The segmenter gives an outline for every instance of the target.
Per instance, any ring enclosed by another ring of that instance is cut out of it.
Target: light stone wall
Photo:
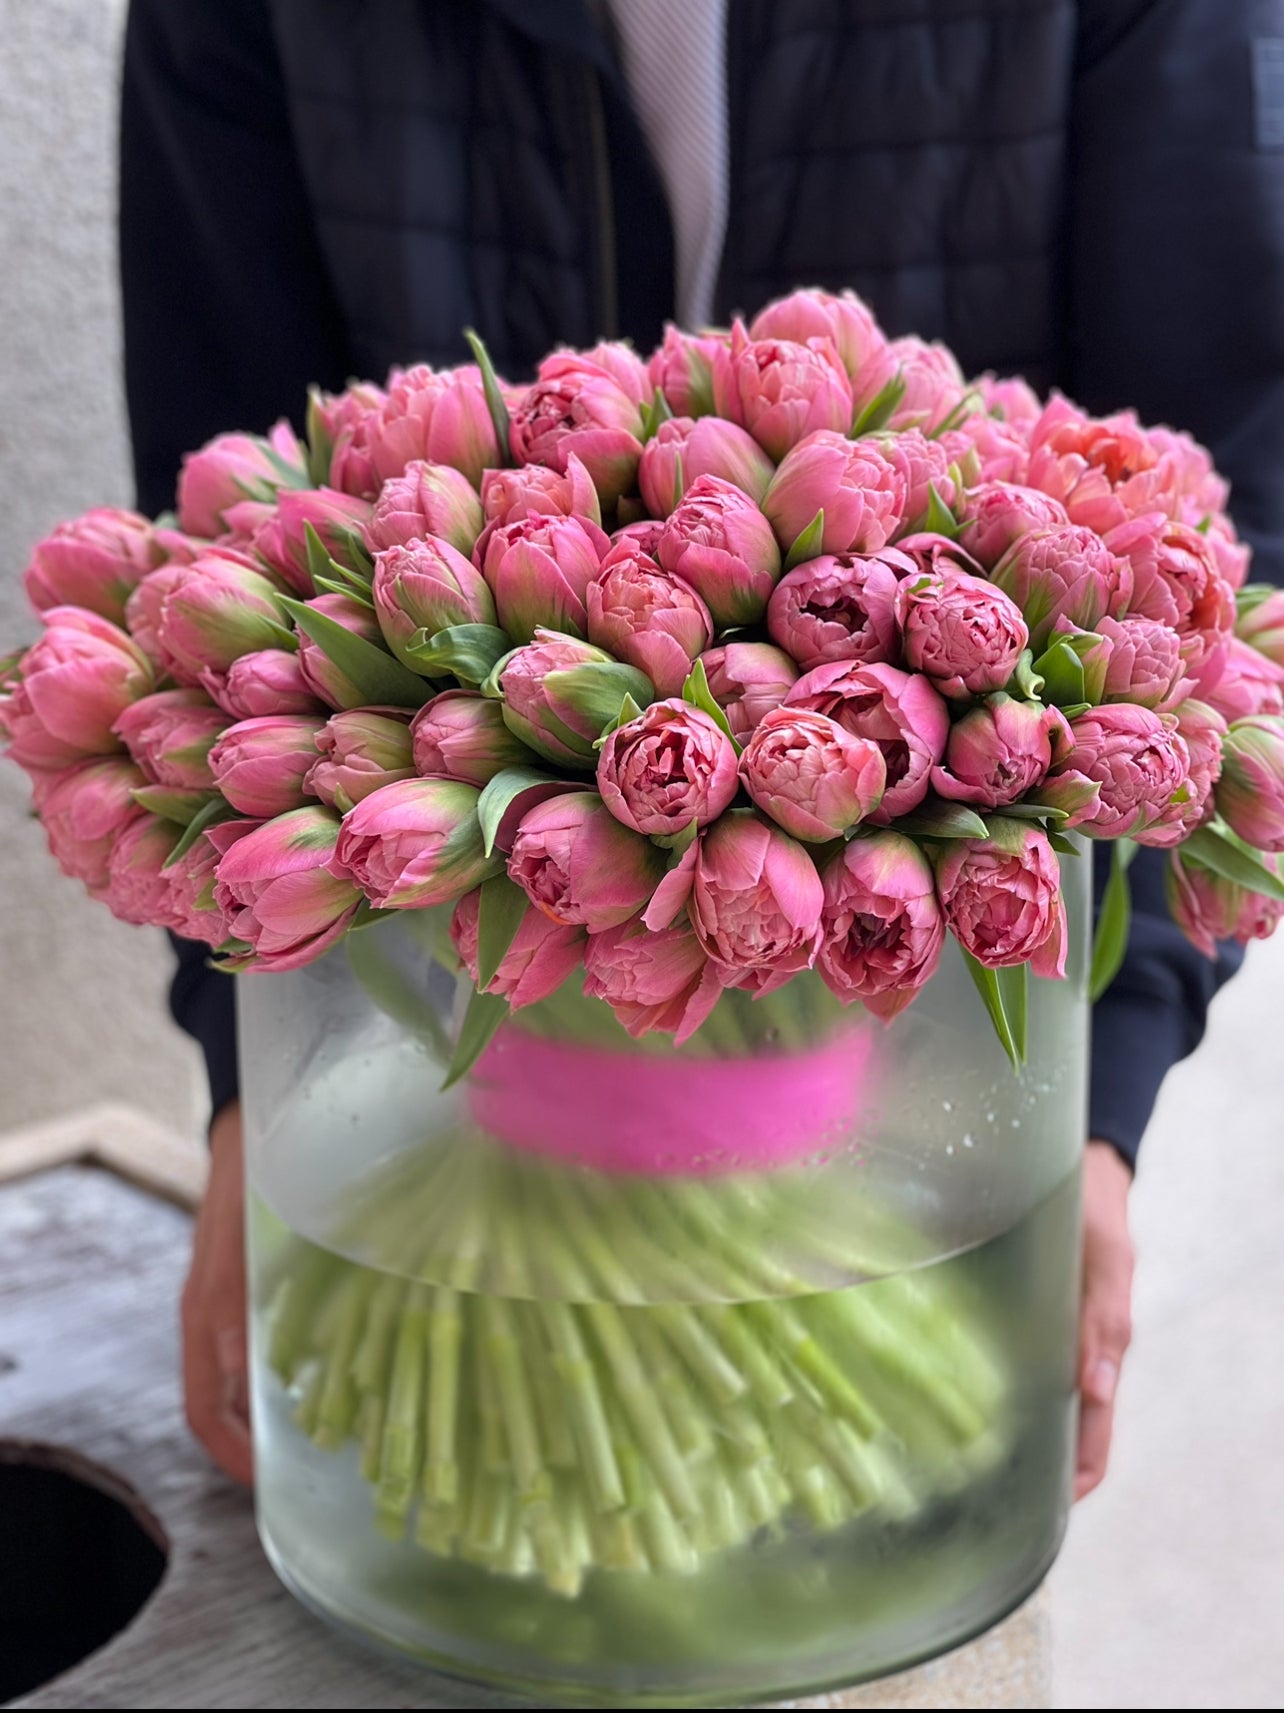
[[[56,521],[94,505],[130,503],[131,480],[120,375],[120,337],[114,226],[119,42],[125,0],[0,0],[0,487],[0,652],[31,637],[35,628],[19,580],[29,547]],[[26,779],[15,767],[0,761],[0,1130],[106,1098],[130,1099],[180,1129],[193,1129],[204,1117],[199,1054],[171,1023],[164,1004],[171,955],[162,935],[121,925],[55,869],[29,813]]]

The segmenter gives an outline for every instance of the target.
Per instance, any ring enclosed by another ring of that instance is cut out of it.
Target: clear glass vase
[[[955,949],[917,1001],[890,1026],[838,1004],[811,975],[760,1001],[730,992],[684,1049],[655,1034],[633,1041],[576,980],[504,1023],[467,1077],[441,1088],[470,992],[444,957],[440,914],[421,912],[365,929],[299,973],[244,978],[240,992],[249,1194],[254,1408],[259,1529],[277,1571],[298,1596],[335,1622],[456,1675],[563,1702],[722,1706],[877,1677],[959,1644],[1022,1601],[1056,1556],[1071,1492],[1081,1156],[1085,1131],[1087,858],[1062,864],[1072,933],[1066,982],[1031,981],[1027,1066],[1013,1071]]]

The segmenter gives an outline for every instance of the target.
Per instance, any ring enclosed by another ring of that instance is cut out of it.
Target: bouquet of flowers
[[[945,346],[886,337],[858,298],[807,290],[726,331],[668,332],[648,360],[618,342],[552,353],[523,388],[501,381],[475,337],[474,364],[443,372],[418,366],[309,400],[306,433],[224,434],[184,461],[174,517],[91,510],[37,545],[25,578],[42,634],[0,668],[0,730],[27,773],[54,858],[120,917],[205,941],[227,970],[291,971],[394,913],[423,913],[435,957],[467,973],[468,1003],[442,1055],[451,1081],[506,1044],[509,1086],[531,1100],[557,1043],[590,1043],[606,1007],[646,1061],[647,1036],[665,1036],[707,1074],[764,1044],[845,1051],[844,1006],[890,1021],[920,994],[953,936],[1012,1062],[1024,1058],[1029,977],[1064,973],[1067,938],[1059,862],[1084,838],[1113,840],[1116,856],[1093,957],[1094,992],[1117,970],[1127,933],[1127,856],[1138,843],[1168,849],[1173,915],[1198,946],[1270,933],[1284,908],[1284,595],[1253,587],[1211,458],[1186,435],[1036,397],[1020,379],[965,379]],[[575,1592],[586,1567],[681,1569],[798,1511],[829,1528],[872,1507],[910,1514],[919,1496],[885,1451],[889,1438],[929,1435],[938,1483],[964,1459],[992,1459],[1002,1366],[956,1304],[902,1278],[881,1307],[771,1263],[767,1235],[806,1224],[782,1178],[731,1172],[713,1196],[708,1161],[670,1133],[620,1159],[567,1117],[562,1152],[631,1184],[604,1207],[595,1179],[533,1172],[468,1146],[431,1187],[392,1170],[350,1220],[400,1232],[402,1275],[386,1288],[332,1255],[289,1277],[271,1331],[271,1363],[299,1392],[299,1420],[320,1445],[358,1440],[382,1522],[427,1547]],[[848,1211],[806,1240],[839,1274],[875,1273],[905,1237]],[[509,1292],[477,1291],[458,1234],[483,1176]],[[637,1309],[636,1279],[672,1264],[671,1225],[722,1268],[673,1281],[664,1308]],[[520,1285],[533,1247],[560,1272],[558,1300],[535,1303]],[[502,1145],[531,1117],[519,1098],[475,1116]],[[779,1101],[757,1167],[795,1158],[824,1124],[782,1144]],[[552,1120],[531,1146],[558,1151]]]

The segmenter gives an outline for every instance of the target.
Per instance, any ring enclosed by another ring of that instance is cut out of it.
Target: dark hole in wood
[[[18,1441],[0,1441],[0,1705],[18,1698],[69,1669],[125,1628],[155,1591],[166,1569],[169,1544],[162,1527],[131,1487],[116,1475],[65,1448]]]

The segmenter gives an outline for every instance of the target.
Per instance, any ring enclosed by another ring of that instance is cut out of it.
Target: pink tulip
[[[875,432],[864,437],[864,444],[877,448],[905,480],[905,503],[901,532],[909,535],[926,526],[933,487],[941,503],[952,509],[958,500],[959,491],[950,467],[955,460],[940,441],[927,438],[919,429],[911,428],[900,432]]]
[[[772,338],[751,341],[741,321],[733,325],[730,347],[717,350],[713,366],[715,404],[719,415],[745,427],[770,458],[777,461],[807,436],[821,429],[845,434],[852,424],[854,406],[851,385],[832,340],[826,337],[810,339],[804,343]]]
[[[375,611],[384,640],[397,658],[413,668],[414,663],[408,651],[418,632],[425,628],[430,636],[443,629],[466,624],[496,624],[493,596],[482,575],[465,556],[443,540],[431,538],[382,550],[376,555],[372,591]]]
[[[588,633],[593,643],[644,672],[661,697],[679,697],[695,658],[713,641],[713,619],[705,603],[691,586],[665,571],[645,553],[623,543],[611,547],[586,594]]]
[[[544,464],[565,473],[572,453],[580,459],[596,486],[602,506],[609,509],[634,483],[641,451],[642,417],[638,404],[607,369],[583,355],[567,351],[553,353],[540,364],[537,378],[512,412],[510,435],[511,454],[519,461]]]
[[[987,412],[1026,431],[1032,430],[1043,411],[1042,401],[1029,385],[1020,377],[997,377],[990,371],[975,380],[972,384],[978,393]]]
[[[43,613],[45,631],[21,658],[13,688],[0,705],[0,728],[7,734],[9,757],[25,768],[62,768],[88,755],[113,753],[122,747],[113,726],[128,706],[151,690],[154,677],[147,657],[122,629],[92,611],[75,607],[54,607]]]
[[[1009,967],[1029,962],[1036,976],[1057,977],[1065,975],[1066,935],[1058,859],[1043,831],[1027,823],[997,817],[991,821],[989,838],[945,841],[936,862],[937,893],[947,924],[966,951],[988,969]]]
[[[602,649],[550,631],[539,631],[535,642],[518,648],[498,663],[493,683],[503,700],[503,718],[514,736],[549,761],[574,770],[597,766],[597,742],[605,725],[616,715],[604,711],[613,703],[617,711],[627,693],[643,707],[654,699],[651,683],[639,670],[616,661]]]
[[[680,1047],[705,1023],[724,990],[716,967],[707,956],[693,932],[687,928],[652,931],[639,921],[635,920],[590,936],[583,954],[585,970],[584,993],[608,1003],[622,1027],[635,1039],[653,1031],[672,1034]]]
[[[1146,843],[1166,847],[1178,844],[1210,819],[1214,812],[1214,790],[1222,770],[1222,751],[1228,728],[1227,722],[1217,710],[1195,699],[1186,699],[1175,711],[1177,730],[1188,751],[1190,767],[1186,802],[1151,831]]]
[[[821,431],[800,442],[780,464],[762,505],[783,549],[787,552],[820,511],[824,514],[823,533],[819,549],[822,553],[876,553],[882,550],[906,522],[908,497],[905,473],[887,458],[873,437],[851,441],[841,433]]]
[[[536,909],[527,909],[510,946],[485,991],[504,997],[514,1011],[548,998],[582,965],[588,938],[584,928],[556,923]],[[480,891],[475,888],[460,899],[451,916],[450,935],[458,956],[476,987],[480,985],[478,946]]]
[[[750,435],[734,423],[718,417],[677,417],[661,423],[655,435],[644,445],[637,478],[644,503],[655,516],[666,518],[676,507],[691,484],[701,476],[712,475],[732,483],[760,505],[774,473],[774,465]]]
[[[184,914],[176,908],[172,882],[164,867],[179,840],[181,829],[173,823],[148,814],[132,820],[115,839],[108,865],[109,872],[105,900],[116,918],[129,924],[152,926],[178,931],[183,926]]]
[[[1237,618],[1236,633],[1238,638],[1252,647],[1277,666],[1284,668],[1284,589],[1276,589],[1248,609]]]
[[[665,527],[665,519],[640,519],[616,529],[610,538],[612,548],[627,545],[630,549],[656,561],[659,543]]]
[[[381,787],[359,802],[344,820],[334,853],[334,872],[348,875],[379,909],[413,909],[454,902],[500,869],[502,858],[486,856],[477,812],[478,790],[454,781],[414,778]]]
[[[685,907],[700,945],[717,964],[724,984],[768,994],[814,963],[822,941],[821,914],[825,893],[807,849],[751,810],[732,810],[713,823],[691,846],[677,867],[665,876],[643,918],[653,932],[669,927]]]
[[[222,911],[215,905],[213,895],[216,883],[216,870],[222,855],[206,834],[202,834],[166,871],[170,892],[170,905],[174,918],[174,931],[184,938],[218,947],[228,939],[230,930]],[[236,826],[243,832],[251,831],[256,823],[237,821]]]
[[[555,923],[585,927],[592,933],[620,925],[641,910],[651,898],[664,872],[664,854],[644,837],[620,824],[594,791],[575,790],[553,797],[531,808],[521,820],[508,860],[508,873],[536,907]]]
[[[59,606],[76,606],[88,609],[118,625],[124,622],[126,601],[137,584],[159,563],[161,555],[148,520],[137,513],[100,507],[56,526],[53,532],[35,545],[24,575],[25,590],[33,607],[40,612]]]
[[[328,485],[356,497],[373,500],[381,487],[371,461],[368,442],[368,425],[375,423],[387,400],[386,392],[371,381],[354,381],[340,394],[330,394],[314,389],[310,395],[310,415],[318,423],[323,450],[328,450],[329,460]]]
[[[879,832],[850,840],[829,859],[824,871],[823,944],[817,966],[823,980],[842,1001],[860,1000],[875,1015],[888,1022],[909,1005],[936,970],[944,941],[944,921],[937,901],[932,867],[914,842],[894,832]]]
[[[269,517],[252,534],[252,548],[293,593],[305,599],[316,592],[309,566],[306,531],[310,525],[332,557],[342,564],[350,564],[353,558],[348,536],[362,537],[372,512],[368,502],[325,487],[317,489],[280,491]]]
[[[240,554],[217,548],[206,551],[173,580],[163,598],[156,635],[161,658],[171,675],[182,685],[200,684],[217,697],[230,667],[242,654],[292,641],[277,586]]]
[[[906,665],[927,675],[942,695],[958,699],[1000,690],[1009,681],[1030,638],[1019,608],[1003,591],[981,578],[949,569],[931,576],[905,579],[896,596],[896,617],[901,629]]]
[[[786,706],[805,708],[830,716],[854,737],[871,739],[882,751],[886,768],[887,786],[883,801],[870,819],[880,826],[915,809],[927,794],[933,769],[944,757],[950,722],[947,705],[925,676],[907,673],[883,664],[855,665],[841,661],[817,667],[800,679],[786,698]]]
[[[1236,637],[1230,637],[1218,651],[1211,682],[1200,690],[1201,698],[1218,711],[1228,723],[1255,714],[1279,715],[1284,712],[1284,669]]]
[[[991,570],[1021,538],[1033,532],[1067,526],[1071,520],[1060,502],[1034,489],[1005,481],[988,481],[966,493],[960,509],[961,525],[958,544],[987,570]]]
[[[598,762],[597,779],[603,802],[619,822],[636,832],[655,836],[676,835],[693,825],[705,826],[729,807],[738,789],[736,747],[710,716],[677,698],[651,704],[641,715],[616,729],[607,739]]]
[[[919,428],[926,434],[935,433],[962,405],[967,388],[956,360],[946,346],[938,342],[927,343],[913,335],[892,341],[890,349],[904,391],[888,422],[893,430]]]
[[[303,630],[298,632],[298,654],[300,674],[305,684],[326,707],[333,709],[360,707],[367,703],[368,697]],[[311,598],[307,605],[367,641],[383,645],[384,639],[376,614],[363,603],[343,594],[329,593]]]
[[[217,698],[218,704],[234,721],[275,714],[302,714],[320,712],[321,704],[303,676],[300,653],[283,648],[269,648],[251,652],[238,658],[226,671]]]
[[[535,765],[536,757],[507,727],[500,703],[463,688],[440,692],[415,715],[410,727],[414,772],[423,777],[451,779],[480,788],[503,769]]]
[[[962,474],[965,488],[999,481],[1010,484],[1025,484],[1028,475],[1029,449],[1025,431],[982,411],[973,411],[962,418],[957,427],[945,431],[931,444],[940,446],[944,454]]]
[[[373,552],[431,537],[438,537],[466,556],[471,554],[484,525],[482,503],[466,477],[450,466],[415,460],[409,463],[403,473],[386,481],[373,508],[365,535]],[[482,484],[492,475],[502,473],[487,471]]]
[[[769,635],[805,670],[833,661],[897,662],[901,653],[900,629],[896,617],[896,597],[901,578],[915,573],[915,562],[896,550],[887,547],[875,555],[826,555],[805,562],[786,574],[773,592],[766,617]]]
[[[1230,484],[1216,472],[1210,452],[1186,432],[1159,426],[1141,429],[1144,437],[1156,454],[1160,464],[1171,470],[1174,484],[1183,502],[1190,507],[1196,520],[1224,510],[1229,500]]]
[[[610,545],[602,529],[585,519],[536,515],[496,527],[488,533],[484,553],[475,557],[493,596],[499,625],[517,642],[528,642],[540,626],[582,637],[588,625],[584,595]]]
[[[931,784],[939,797],[995,809],[1018,802],[1043,782],[1057,757],[1072,745],[1070,727],[1058,709],[996,693],[971,710],[951,727],[943,764],[932,769]]]
[[[1247,580],[1252,558],[1252,548],[1240,540],[1231,520],[1223,514],[1214,514],[1208,519],[1206,537],[1224,581],[1234,590],[1242,589]],[[1196,525],[1202,524],[1208,514],[1200,512],[1195,517]],[[1182,520],[1190,523],[1190,517]]]
[[[345,492],[373,501],[386,481],[403,474],[409,465],[418,461],[449,466],[462,473],[476,489],[485,470],[502,462],[478,367],[469,364],[438,372],[421,363],[405,370],[395,369],[389,374],[386,395],[375,391],[348,413],[335,435],[331,467],[331,481]]]
[[[785,652],[768,644],[732,642],[705,652],[701,657],[711,692],[726,715],[734,737],[743,745],[766,713],[784,701],[799,675],[796,665]]]
[[[134,762],[142,769],[148,781],[176,791],[197,791],[213,789],[215,783],[208,759],[211,747],[229,724],[226,715],[199,689],[183,688],[149,694],[127,707],[115,723],[115,732],[124,742]]]
[[[1073,523],[1103,534],[1132,518],[1154,511],[1169,512],[1178,501],[1176,471],[1170,460],[1162,460],[1133,412],[1121,412],[1103,419],[1093,419],[1063,397],[1053,396],[1030,431],[1031,455],[1027,483],[1063,503]]]
[[[837,295],[814,288],[797,291],[766,306],[754,319],[748,332],[754,341],[785,340],[804,345],[815,339],[829,338],[851,382],[854,410],[858,413],[884,390],[896,374],[896,362],[889,342],[867,306],[849,290]]]
[[[1284,717],[1257,715],[1233,722],[1222,747],[1222,773],[1216,788],[1216,808],[1239,837],[1260,851],[1284,852]]]
[[[604,340],[581,353],[568,352],[563,354],[577,355],[605,370],[628,397],[643,410],[653,401],[655,386],[650,376],[648,363],[640,358],[629,343],[619,340]]]
[[[255,819],[268,819],[304,806],[308,796],[304,782],[317,760],[317,736],[324,728],[324,720],[304,715],[274,715],[242,721],[227,728],[209,753],[209,766],[221,793],[240,814]]]
[[[761,810],[794,837],[807,842],[826,842],[845,834],[877,809],[886,786],[886,767],[881,750],[871,739],[854,737],[827,715],[799,708],[781,707],[763,716],[741,757],[740,773],[748,793]]]
[[[140,770],[124,757],[114,757],[79,762],[64,770],[43,775],[37,782],[35,807],[53,857],[64,874],[83,883],[93,898],[104,898],[109,880],[109,861],[112,850],[128,825],[144,817],[132,794],[148,782]]]
[[[1153,709],[1166,707],[1180,692],[1185,670],[1182,654],[1182,639],[1168,626],[1152,619],[1130,616],[1119,620],[1106,616],[1098,620],[1095,628],[1108,647],[1099,700],[1129,702]]]
[[[528,464],[512,469],[491,469],[484,473],[481,486],[482,506],[487,527],[508,524],[533,515],[556,516],[577,516],[601,527],[601,510],[596,488],[582,461],[572,453],[567,456],[564,472],[536,464]],[[484,539],[479,548],[484,551]]]
[[[1246,946],[1252,938],[1266,939],[1272,936],[1284,914],[1284,902],[1249,890],[1185,858],[1179,848],[1171,851],[1166,879],[1167,900],[1173,919],[1195,946],[1211,960],[1218,958],[1217,940],[1233,939]],[[1279,860],[1269,859],[1272,870],[1279,877]]]
[[[1160,519],[1154,537],[1137,542],[1135,536],[1114,532],[1110,544],[1115,551],[1122,551],[1121,542],[1127,541],[1133,574],[1133,591],[1127,612],[1168,625],[1184,636],[1196,632],[1230,633],[1235,623],[1235,602],[1232,588],[1223,577],[1208,538],[1190,526]],[[1139,519],[1134,529],[1145,529]]]
[[[715,409],[713,391],[713,366],[717,353],[726,343],[720,337],[690,335],[667,323],[662,342],[650,358],[649,373],[653,386],[662,391],[671,410],[676,416],[695,417],[711,415]]]
[[[1126,611],[1132,591],[1132,573],[1127,559],[1117,558],[1090,528],[1076,526],[1058,526],[1021,535],[993,569],[990,580],[1016,603],[1029,630],[1030,644],[1037,654],[1042,651],[1058,618],[1064,617],[1081,628],[1091,630],[1101,617]]]
[[[378,788],[415,775],[409,715],[386,710],[358,709],[336,712],[315,735],[315,749],[320,752],[320,760],[314,759],[303,783],[305,791],[344,814]]]
[[[142,578],[126,600],[123,625],[159,674],[168,673],[168,668],[162,658],[158,632],[165,598],[182,576],[186,564],[174,561],[159,567]]]
[[[1072,746],[1057,759],[1048,786],[1098,785],[1097,796],[1071,813],[1068,826],[1082,826],[1092,837],[1131,837],[1143,843],[1164,843],[1164,828],[1180,820],[1189,795],[1190,755],[1175,720],[1125,702],[1097,707],[1071,721]],[[1048,800],[1057,804],[1056,790],[1049,790]]]
[[[185,455],[178,480],[177,509],[182,529],[192,536],[216,538],[224,529],[224,512],[249,497],[269,498],[284,484],[306,482],[306,455],[288,423],[283,420],[277,423],[266,438],[242,434],[221,434],[197,451]]]
[[[713,476],[702,476],[694,482],[666,522],[656,553],[661,566],[695,589],[706,604],[717,628],[755,624],[761,620],[781,570],[780,555],[769,523],[753,501],[736,485]]]
[[[205,834],[220,852],[214,891],[215,905],[226,917],[230,937],[247,948],[233,958],[242,967],[282,971],[298,968],[317,959],[347,932],[363,895],[347,876],[332,870],[341,824],[338,815],[319,805],[310,805],[248,829],[243,822],[225,822]]]

